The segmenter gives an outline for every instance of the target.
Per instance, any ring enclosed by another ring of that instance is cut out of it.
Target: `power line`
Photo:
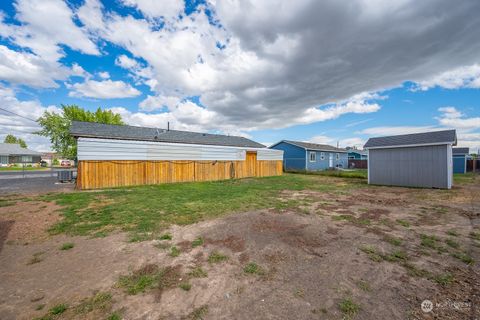
[[[18,114],[8,110],[0,107],[0,110],[4,111],[17,116],[23,118],[34,122],[37,123],[37,121],[32,119]]]

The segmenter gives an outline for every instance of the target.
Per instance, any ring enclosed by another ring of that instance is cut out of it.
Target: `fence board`
[[[282,160],[256,160],[256,157],[250,156],[249,161],[158,161],[112,160],[103,161],[85,160],[79,161],[77,173],[77,189],[92,189],[112,187],[182,182],[223,180],[235,178],[256,177],[274,176],[282,174]]]

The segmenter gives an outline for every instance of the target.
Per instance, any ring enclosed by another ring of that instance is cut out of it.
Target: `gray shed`
[[[368,166],[368,184],[400,186],[451,189],[453,177],[452,154],[452,145],[456,145],[457,139],[455,130],[445,130],[441,131],[372,138],[368,140],[364,147],[368,152],[369,165]]]

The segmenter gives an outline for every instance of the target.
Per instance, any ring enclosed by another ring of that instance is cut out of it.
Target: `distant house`
[[[284,151],[284,170],[299,170],[314,171],[323,170],[331,168],[348,168],[348,154],[347,150],[328,145],[303,142],[287,140],[283,140],[279,142],[269,147],[269,148]]]
[[[26,148],[22,148],[19,144],[0,143],[0,166],[26,165],[35,165],[40,163],[41,157],[41,153]]]
[[[452,148],[453,160],[453,173],[466,173],[467,171],[467,160],[472,159],[469,155],[469,148]]]
[[[58,157],[57,153],[53,152],[45,152],[41,154],[41,160],[45,162],[48,166],[52,166],[54,159],[58,159]]]
[[[366,150],[350,149],[348,151],[348,159],[355,160],[367,160],[368,158],[368,154]]]
[[[89,189],[122,186],[195,181],[207,181],[251,177],[273,176],[282,174],[282,166],[283,152],[269,149],[261,144],[243,137],[163,129],[121,125],[111,125],[87,122],[73,121],[70,132],[77,140],[77,157],[78,161],[77,188],[82,189]]]
[[[446,130],[442,131],[372,138],[370,138],[363,148],[368,150],[368,180],[369,184],[433,188],[441,188],[450,189],[453,183],[452,146],[457,144],[456,130]]]

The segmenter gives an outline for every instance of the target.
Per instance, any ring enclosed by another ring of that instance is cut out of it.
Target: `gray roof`
[[[468,156],[469,152],[469,148],[467,147],[459,147],[457,148],[452,148],[452,153],[455,154],[467,154]]]
[[[446,130],[440,131],[421,133],[390,136],[370,138],[365,145],[364,148],[376,148],[378,147],[383,148],[399,146],[419,145],[440,144],[450,144],[455,145],[457,140],[455,130]]]
[[[274,145],[276,145],[282,142],[288,143],[309,150],[333,152],[347,152],[347,150],[346,149],[338,148],[329,145],[312,143],[298,141],[284,140],[283,140],[278,143]]]
[[[112,139],[131,140],[149,141],[175,143],[210,145],[230,146],[256,148],[266,148],[261,144],[240,136],[229,136],[225,135],[201,133],[185,131],[171,130],[143,127],[123,125],[114,125],[86,122],[73,121],[70,130],[71,135],[75,137],[84,137]]]
[[[1,143],[0,144],[0,155],[30,155],[32,156],[41,155],[41,153],[21,147],[19,144]]]

